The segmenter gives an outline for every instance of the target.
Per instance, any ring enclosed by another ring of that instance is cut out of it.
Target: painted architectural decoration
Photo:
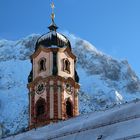
[[[60,120],[65,120],[72,117],[76,116],[79,114],[78,103],[78,91],[80,87],[78,83],[79,82],[79,78],[77,74],[75,66],[76,62],[76,56],[72,53],[70,41],[63,35],[57,32],[57,27],[52,18],[52,23],[49,27],[50,31],[46,34],[41,36],[36,42],[35,51],[31,56],[32,70],[28,78],[29,100],[29,115],[30,113],[29,126],[31,128],[36,127],[51,123],[52,122],[57,122]]]

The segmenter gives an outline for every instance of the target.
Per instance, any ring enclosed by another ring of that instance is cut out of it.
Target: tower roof
[[[53,30],[49,30],[51,31],[49,32],[46,34],[45,34],[38,38],[37,43],[36,41],[36,46],[35,50],[36,49],[41,45],[48,48],[60,48],[69,47],[71,50],[71,45],[69,40],[63,35]]]
[[[50,26],[48,27],[50,31],[47,33],[38,38],[38,41],[37,39],[35,50],[37,50],[40,45],[41,45],[48,48],[55,48],[53,47],[57,48],[60,48],[69,47],[71,51],[71,45],[69,40],[63,35],[57,32],[58,27],[57,26],[54,21],[55,16],[54,11],[54,9],[55,7],[53,2],[51,5],[52,10],[51,19],[52,21]]]

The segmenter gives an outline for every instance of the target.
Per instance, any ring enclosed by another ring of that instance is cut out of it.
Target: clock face
[[[72,94],[72,89],[71,85],[67,83],[65,89],[66,87],[66,90],[68,94]]]
[[[36,93],[39,94],[43,93],[45,89],[44,83],[39,83],[36,87]]]

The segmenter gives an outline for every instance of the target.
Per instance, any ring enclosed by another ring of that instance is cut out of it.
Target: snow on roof
[[[65,42],[67,42],[67,40],[64,36],[57,32],[53,31],[50,32],[44,35],[39,38],[38,42],[42,41],[48,38],[51,38],[52,36],[53,34],[54,36],[57,35],[57,37]]]
[[[105,111],[93,113],[91,113],[74,118],[67,121],[61,122],[55,124],[51,124],[47,126],[40,128],[35,129],[25,133],[23,133],[19,135],[5,139],[6,140],[22,140],[26,139],[35,140],[33,139],[40,140],[50,140],[54,139],[59,140],[87,140],[85,139],[92,140],[96,140],[100,138],[106,139],[107,140],[111,140],[130,137],[132,138],[136,136],[138,137],[140,133],[140,108],[139,110],[140,105],[140,101],[136,102],[133,102],[129,104],[119,106],[115,108]]]
[[[57,32],[57,37],[64,41],[65,42],[67,42],[67,39],[62,35],[58,33]]]

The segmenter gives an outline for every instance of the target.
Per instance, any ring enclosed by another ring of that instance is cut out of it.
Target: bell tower
[[[54,21],[55,15],[53,9],[52,11],[51,18],[53,23],[48,27],[50,31],[46,34],[45,34],[38,38],[35,48],[35,52],[30,57],[32,65],[32,69],[28,78],[29,100],[29,127],[31,128],[41,126],[53,122],[57,122],[60,120],[65,120],[72,117],[79,115],[78,102],[78,91],[80,87],[78,83],[79,82],[79,78],[77,74],[75,64],[76,66],[76,56],[72,52],[70,41],[63,35],[57,32],[57,27]],[[51,6],[54,10],[54,6],[53,2]]]

